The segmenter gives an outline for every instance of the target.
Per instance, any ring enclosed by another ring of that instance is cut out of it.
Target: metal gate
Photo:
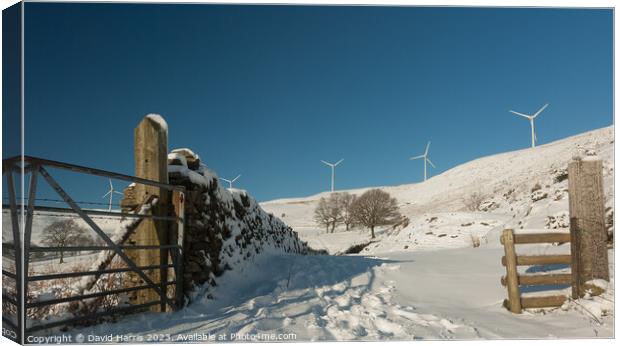
[[[28,333],[59,326],[69,325],[87,320],[95,320],[103,317],[140,311],[155,305],[160,305],[162,312],[169,306],[175,310],[183,305],[182,271],[183,255],[181,250],[184,212],[183,202],[185,188],[132,176],[50,160],[26,156],[3,159],[3,171],[8,192],[8,204],[3,204],[3,209],[10,213],[13,242],[3,244],[3,252],[13,256],[3,256],[3,335],[16,341],[22,343]],[[154,215],[150,213],[128,212],[116,212],[81,208],[49,172],[46,168],[51,168],[152,186],[171,191],[174,204],[170,209],[175,211],[172,215]],[[53,247],[31,246],[34,213],[42,211],[56,213],[74,213],[89,226],[105,244],[96,246],[73,246]],[[104,274],[133,272],[143,281],[143,285],[119,288],[110,290],[28,302],[29,283],[33,283],[68,278],[92,277],[96,282]],[[105,311],[93,311],[68,318],[45,323],[27,322],[26,318],[28,310],[48,306],[120,294],[146,289],[155,291],[160,299],[136,305],[117,306]],[[127,245],[113,241],[92,219],[97,216],[117,217],[137,220],[128,227],[128,232],[133,232],[144,219],[167,220],[172,228],[176,230],[177,237],[168,244],[156,245]],[[57,252],[60,251],[110,251],[110,260],[115,257],[120,258],[125,267],[119,268],[109,268],[109,262],[96,270],[56,273],[46,273],[42,275],[29,275],[29,267],[32,254]],[[37,205],[37,186],[40,176],[69,208],[63,208]],[[127,250],[160,250],[160,258],[166,258],[166,262],[150,266],[139,266],[126,254]],[[14,178],[15,174],[29,176],[28,190],[22,201],[18,201]],[[153,282],[145,272],[158,269],[163,273],[173,269],[174,279],[163,282]],[[14,293],[4,289],[7,281],[14,281]],[[167,288],[172,285],[176,294],[172,297],[167,296]],[[14,264],[13,268],[4,265],[8,259],[12,259]],[[12,317],[5,312],[14,312]],[[168,263],[168,255],[173,263]]]

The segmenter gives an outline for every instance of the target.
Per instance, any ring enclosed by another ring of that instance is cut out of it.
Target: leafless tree
[[[338,199],[339,203],[342,222],[345,226],[345,230],[349,231],[349,229],[354,223],[352,212],[352,208],[353,204],[358,196],[344,192],[338,194]]]
[[[78,225],[73,219],[66,219],[53,222],[44,228],[43,232],[42,243],[49,246],[58,247],[62,248],[79,243],[83,243],[86,236],[86,230]],[[59,250],[60,258],[59,264],[64,262],[64,250]]]
[[[376,226],[387,225],[393,224],[401,220],[397,200],[391,197],[388,193],[378,189],[373,189],[366,192],[356,199],[352,205],[351,211],[356,224],[362,225],[370,229],[372,238],[375,238],[374,230]]]
[[[335,228],[337,224],[341,222],[340,209],[339,203],[336,194],[332,194],[329,198],[322,197],[319,202],[315,211],[315,221],[320,225],[325,227],[327,232],[333,233]]]

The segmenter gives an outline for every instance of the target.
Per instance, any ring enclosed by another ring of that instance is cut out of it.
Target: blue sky
[[[243,174],[237,185],[261,200],[314,194],[329,189],[330,169],[319,162],[346,159],[337,169],[336,188],[344,188],[411,183],[422,180],[422,161],[409,161],[408,157],[421,154],[428,139],[432,141],[430,155],[437,168],[428,170],[431,176],[478,157],[528,147],[530,140],[528,121],[508,113],[509,108],[531,114],[548,101],[550,105],[537,120],[537,133],[540,144],[612,124],[612,10],[365,7],[59,4],[26,3],[25,23],[26,154],[132,174],[133,170],[133,129],[146,113],[160,113],[169,122],[169,148],[190,147],[222,178]],[[78,199],[99,200],[106,188],[106,182],[89,183],[66,176],[66,183]]]

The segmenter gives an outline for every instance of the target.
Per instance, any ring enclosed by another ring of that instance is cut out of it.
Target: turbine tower
[[[335,171],[335,167],[343,161],[345,159],[342,159],[335,163],[332,163],[334,164],[321,160],[322,163],[331,167],[332,174],[331,175],[331,192],[335,191],[334,190]]]
[[[241,177],[241,175],[239,175],[234,178],[235,179],[230,180],[222,178],[219,178],[229,183],[229,189],[232,189],[233,188],[233,184],[237,179]]]
[[[424,160],[424,181],[428,180],[427,179],[427,168],[426,164],[427,162],[434,168],[436,168],[434,164],[432,163],[428,157],[429,149],[431,141],[430,143],[430,140],[427,144],[425,152],[423,155],[420,155],[415,157],[411,157],[410,160],[413,160],[423,158]]]
[[[523,113],[516,112],[512,110],[508,111],[514,114],[519,115],[526,118],[530,121],[531,129],[531,147],[533,148],[535,147],[535,143],[537,139],[535,133],[534,119],[550,104],[548,103],[547,103],[534,114],[532,115],[523,114]]]
[[[109,195],[109,207],[108,211],[111,211],[112,209],[113,195],[114,193],[122,195],[124,194],[114,190],[114,188],[111,179],[109,179],[109,183],[110,189],[106,194],[101,197],[104,198]]]

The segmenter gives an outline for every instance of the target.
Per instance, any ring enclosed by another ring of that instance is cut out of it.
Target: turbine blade
[[[424,155],[418,155],[420,156],[412,157],[409,159],[412,160],[423,158],[426,156]]]
[[[116,191],[112,191],[115,193],[119,194],[120,195],[125,195],[123,193]]]
[[[535,118],[550,104],[548,103],[546,104],[535,113],[532,117],[533,118]]]
[[[436,168],[434,164],[429,160],[431,159],[426,158],[426,161],[434,168]]]
[[[107,192],[104,196],[103,194],[102,198],[104,198],[109,195],[112,191]]]
[[[226,182],[231,183],[231,181],[227,179],[223,178],[219,178],[222,180]]]
[[[430,140],[427,144],[424,156],[426,156],[428,153],[431,141],[430,143]]]
[[[321,160],[321,162],[329,166],[334,166],[332,164],[327,162],[323,160]]]
[[[237,176],[231,181],[234,182],[239,178],[242,176],[240,175]]]
[[[334,166],[338,166],[337,165],[344,161],[344,159],[342,159],[340,160],[334,164]]]
[[[109,181],[110,189],[113,190],[113,185],[111,179],[109,179]]]
[[[510,112],[514,114],[519,115],[528,119],[531,119],[531,116],[517,112],[511,110],[508,112]]]

